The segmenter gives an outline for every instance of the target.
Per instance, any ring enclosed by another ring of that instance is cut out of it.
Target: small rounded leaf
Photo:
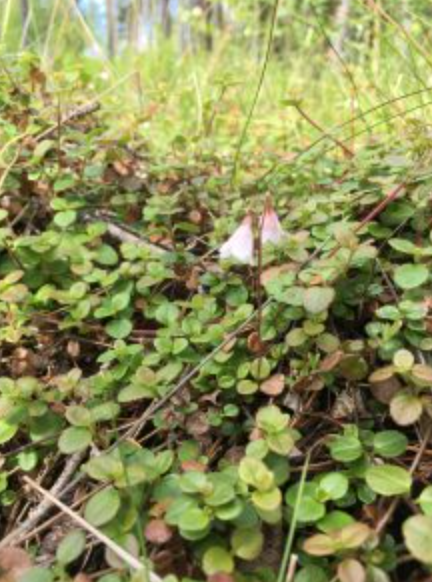
[[[85,548],[86,542],[86,534],[81,530],[76,529],[70,532],[66,535],[60,543],[57,549],[56,554],[57,561],[64,566],[73,562],[81,555]]]
[[[429,276],[429,270],[425,265],[415,264],[405,264],[396,268],[394,275],[394,280],[399,287],[405,290],[413,289],[419,287],[427,281]]]
[[[84,517],[88,522],[97,527],[104,525],[112,520],[117,514],[120,508],[121,503],[119,493],[112,487],[108,487],[97,493],[90,499],[85,508]]]
[[[412,478],[409,472],[404,468],[392,465],[385,464],[368,467],[365,477],[368,485],[374,492],[380,495],[387,496],[402,495],[410,492],[412,482]]]
[[[408,391],[401,391],[395,395],[390,404],[390,413],[393,420],[400,426],[408,426],[418,421],[422,413],[423,409],[422,401],[414,394]]]
[[[264,543],[264,537],[260,529],[254,528],[242,528],[234,530],[231,540],[231,545],[236,556],[244,560],[250,561],[256,559],[261,553]]]
[[[340,582],[366,582],[366,573],[365,569],[361,563],[357,560],[353,559],[346,559],[339,563],[337,570],[338,577]]]
[[[205,553],[203,557],[203,562],[202,566],[205,574],[212,575],[218,573],[232,573],[234,569],[234,561],[230,553],[222,547],[210,547]]]
[[[91,433],[88,429],[79,427],[70,427],[63,431],[59,439],[58,444],[60,451],[64,454],[72,454],[85,449],[92,443],[92,437]]]
[[[303,304],[306,310],[307,311],[312,314],[317,314],[327,310],[329,308],[335,297],[335,292],[333,288],[327,287],[312,287],[307,289],[304,295],[303,300]]]
[[[407,519],[403,525],[403,533],[406,545],[411,554],[418,560],[423,563],[428,565],[432,565],[432,516],[415,515]]]
[[[172,537],[173,533],[172,529],[161,519],[152,519],[146,526],[144,531],[145,537],[148,541],[156,545],[166,544]]]

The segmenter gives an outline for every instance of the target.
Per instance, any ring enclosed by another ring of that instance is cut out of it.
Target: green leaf
[[[219,573],[224,573],[231,574],[234,570],[234,561],[230,553],[222,547],[211,547],[204,553],[202,566],[204,573],[208,576]]]
[[[396,250],[402,253],[407,254],[414,255],[418,254],[420,250],[419,247],[407,239],[394,238],[389,241],[389,245]]]
[[[246,457],[241,460],[239,467],[239,477],[243,482],[256,488],[262,491],[266,491],[272,488],[274,483],[274,477],[263,462],[257,459],[250,457]]]
[[[401,373],[405,373],[412,369],[413,365],[414,365],[415,361],[413,354],[408,350],[404,349],[400,349],[394,354],[393,359],[393,363],[396,369],[396,372]]]
[[[197,507],[193,507],[186,510],[180,517],[178,521],[178,525],[180,529],[185,530],[191,532],[196,532],[204,530],[209,526],[210,520],[208,514],[203,510]]]
[[[114,248],[106,244],[102,244],[97,250],[95,258],[95,261],[102,265],[107,266],[112,266],[116,265],[118,261],[118,257],[117,253]]]
[[[79,427],[89,427],[92,423],[92,419],[90,411],[85,406],[74,405],[70,406],[66,409],[66,417],[70,424]]]
[[[276,487],[272,489],[267,491],[256,491],[253,493],[251,498],[254,505],[260,509],[266,511],[273,511],[279,507],[280,507],[282,500],[282,495],[280,489]]]
[[[54,580],[54,576],[53,572],[45,568],[39,567],[34,567],[25,571],[21,574],[19,578],[20,582],[51,582]]]
[[[112,487],[108,487],[97,493],[90,499],[86,505],[84,515],[85,519],[94,526],[99,527],[104,525],[112,520],[117,514],[120,508],[121,504],[120,496],[117,490]]]
[[[38,460],[38,455],[36,451],[32,450],[24,451],[17,454],[17,461],[18,465],[22,470],[27,472],[33,470],[37,466]]]
[[[14,437],[18,430],[18,426],[14,424],[9,424],[6,420],[2,419],[0,419],[0,444],[4,444],[10,440]]]
[[[205,496],[205,502],[207,506],[214,507],[218,507],[224,505],[233,501],[235,497],[235,493],[233,485],[227,481],[223,481],[224,477],[220,474],[220,480],[218,474],[211,476],[211,482],[213,489],[210,494]]]
[[[243,379],[238,382],[237,387],[237,392],[242,395],[249,395],[253,394],[258,391],[259,387],[259,384],[249,379]]]
[[[141,384],[133,383],[129,385],[124,387],[119,393],[117,398],[119,403],[126,403],[147,398],[148,399],[154,398],[157,395],[156,390],[152,385],[146,384]]]
[[[266,441],[271,451],[284,456],[288,455],[293,449],[295,444],[293,436],[290,431],[286,429],[277,433],[275,433],[266,435]]]
[[[298,497],[300,484],[295,484],[288,489],[285,496],[285,500],[288,506],[294,510],[297,506],[297,518],[300,523],[312,523],[321,520],[327,511],[324,504],[316,498],[318,487],[316,483],[306,483],[303,488],[303,494],[300,500]]]
[[[418,287],[424,284],[429,279],[429,270],[425,265],[417,264],[404,264],[404,265],[397,267],[394,274],[394,279],[396,283],[401,289],[410,290]]]
[[[250,370],[251,374],[255,380],[261,380],[265,379],[270,375],[271,371],[271,365],[268,359],[264,357],[255,360],[251,363]]]
[[[181,490],[186,493],[210,493],[212,489],[211,483],[210,483],[206,474],[202,472],[196,471],[188,471],[182,475],[179,480],[179,485]]]
[[[123,318],[112,320],[105,326],[106,331],[111,338],[118,339],[123,339],[129,336],[133,328],[133,324],[129,319]]]
[[[330,579],[327,575],[325,569],[315,565],[309,564],[302,568],[295,577],[295,582],[329,582]]]
[[[432,565],[432,516],[415,515],[407,519],[404,523],[402,528],[406,546],[412,555],[421,562],[429,566]]]
[[[60,451],[64,454],[71,454],[85,449],[92,443],[92,436],[90,431],[86,428],[70,427],[63,431],[59,439],[58,444]]]
[[[432,485],[430,485],[424,488],[417,501],[425,515],[432,516]]]
[[[66,228],[73,224],[76,220],[77,216],[77,212],[73,210],[68,210],[66,211],[57,213],[54,217],[54,223],[61,228]]]
[[[274,405],[270,405],[262,408],[257,412],[256,418],[257,426],[268,433],[278,433],[288,426],[289,419],[289,415],[281,412],[280,408]]]
[[[338,530],[342,528],[355,522],[354,518],[348,513],[338,510],[334,510],[325,515],[317,524],[317,528],[321,530],[322,532],[327,533]]]
[[[329,442],[330,453],[333,459],[342,462],[352,462],[358,459],[362,456],[363,452],[362,444],[357,437],[345,435],[335,437]]]
[[[324,500],[338,500],[345,496],[348,491],[349,485],[348,479],[343,473],[331,472],[324,475],[324,476],[319,482],[319,487],[318,498]]]
[[[69,532],[62,540],[59,545],[56,552],[56,558],[59,563],[64,566],[73,562],[81,555],[85,548],[86,542],[86,534],[81,530],[77,529]]]
[[[262,550],[264,543],[264,537],[260,529],[256,528],[239,528],[234,531],[231,538],[231,545],[235,556],[236,556],[243,560],[250,561],[258,558]]]
[[[335,297],[335,292],[333,288],[327,287],[312,287],[307,289],[304,295],[303,300],[303,305],[308,312],[312,314],[317,314],[327,310],[329,308]]]
[[[285,340],[287,345],[288,346],[294,348],[301,346],[308,341],[308,337],[302,328],[296,328],[287,333]]]
[[[412,483],[412,478],[408,471],[401,467],[386,464],[373,466],[368,468],[365,475],[366,481],[370,488],[379,495],[388,496],[400,495],[409,493]]]
[[[398,431],[392,430],[378,432],[374,437],[373,444],[374,452],[379,455],[385,458],[389,458],[396,457],[404,453],[408,444],[408,440],[404,434]]]

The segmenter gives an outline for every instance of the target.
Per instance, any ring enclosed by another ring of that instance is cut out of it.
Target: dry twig
[[[43,488],[26,475],[23,480],[33,489],[41,494],[44,498],[44,502],[50,505],[54,504],[64,513],[81,527],[95,537],[98,541],[102,543],[128,565],[132,570],[141,570],[145,568],[144,564],[138,559],[116,543],[103,533],[89,523],[83,518],[64,504],[48,491]],[[161,582],[161,578],[149,571],[148,578],[150,582]]]
[[[46,499],[41,503],[32,511],[24,522],[23,522],[8,535],[0,541],[0,549],[9,546],[19,544],[23,537],[39,523],[51,509],[52,504]],[[69,457],[61,474],[52,488],[50,492],[52,496],[59,496],[64,493],[64,489],[71,479],[86,453],[80,452]]]

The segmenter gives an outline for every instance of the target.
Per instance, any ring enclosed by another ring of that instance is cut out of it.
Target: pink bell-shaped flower
[[[254,256],[254,238],[252,220],[252,214],[249,212],[238,227],[230,237],[220,248],[219,253],[221,259],[231,259],[246,264],[253,264]]]
[[[285,238],[286,234],[281,225],[278,217],[274,209],[270,198],[268,197],[266,200],[265,206],[260,226],[261,230],[261,241],[263,245],[269,242],[276,245],[281,243],[284,238]]]

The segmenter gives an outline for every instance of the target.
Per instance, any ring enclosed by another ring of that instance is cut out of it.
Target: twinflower
[[[232,259],[245,264],[253,264],[254,254],[254,239],[252,214],[249,212],[238,227],[226,242],[221,246],[219,251],[221,259]]]
[[[260,225],[261,233],[261,240],[263,245],[269,242],[276,245],[282,242],[286,235],[285,231],[284,231],[277,215],[274,209],[270,198],[266,198],[265,206]]]

